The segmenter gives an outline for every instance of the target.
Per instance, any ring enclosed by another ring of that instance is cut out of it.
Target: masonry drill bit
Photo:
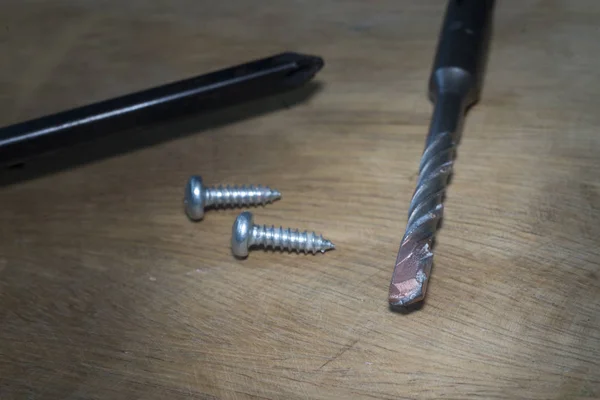
[[[433,259],[433,241],[443,214],[443,202],[446,189],[452,170],[457,146],[460,140],[464,117],[467,109],[478,101],[480,93],[491,29],[494,0],[449,0],[439,39],[437,51],[429,83],[429,95],[434,104],[434,110],[424,151],[420,162],[418,182],[410,204],[406,230],[400,246],[389,290],[389,302],[391,306],[404,306],[421,301],[425,295]]]

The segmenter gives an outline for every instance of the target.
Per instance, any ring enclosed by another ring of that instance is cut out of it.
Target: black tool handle
[[[68,145],[90,140],[118,131],[152,123],[191,112],[202,112],[235,104],[299,86],[311,79],[323,67],[323,60],[319,57],[287,52],[199,76],[134,93],[5,127],[0,130],[0,164],[9,165],[22,161],[33,156],[55,150]]]

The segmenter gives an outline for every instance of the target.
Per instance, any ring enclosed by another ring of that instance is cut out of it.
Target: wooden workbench
[[[289,50],[321,55],[327,62],[316,83],[300,91],[212,115],[149,128],[43,158],[0,174],[0,399],[203,399],[498,398],[567,399],[600,397],[600,114],[597,99],[600,77],[600,2],[594,0],[498,1],[494,39],[482,102],[469,114],[436,248],[435,266],[424,307],[410,314],[391,313],[387,304],[388,285],[406,219],[431,110],[425,91],[445,1],[298,1],[222,2],[189,0],[119,1],[80,1],[4,0],[0,17],[0,124],[4,125]],[[182,212],[183,186],[190,174],[202,174],[207,183],[267,183],[283,193],[282,201],[254,210],[256,222],[316,230],[335,242],[337,249],[324,255],[301,255],[257,250],[242,262],[232,258],[229,246],[231,225],[239,210],[210,211],[201,223],[190,223]]]

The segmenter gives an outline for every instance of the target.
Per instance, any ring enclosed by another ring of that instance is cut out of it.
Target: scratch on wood
[[[325,363],[318,368],[318,370],[321,370],[330,363],[334,361],[340,357],[346,352],[356,345],[360,339],[359,337],[352,342],[350,344],[346,345],[335,355],[330,359],[325,362]]]

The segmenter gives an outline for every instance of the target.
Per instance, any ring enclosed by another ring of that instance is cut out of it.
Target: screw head
[[[189,218],[193,220],[201,220],[204,215],[204,189],[202,179],[200,176],[192,176],[188,181],[185,190],[184,204],[186,213]]]
[[[251,235],[251,231],[254,224],[253,221],[253,216],[251,212],[246,211],[239,214],[233,225],[231,244],[233,254],[237,257],[243,258],[248,256],[249,239]]]

